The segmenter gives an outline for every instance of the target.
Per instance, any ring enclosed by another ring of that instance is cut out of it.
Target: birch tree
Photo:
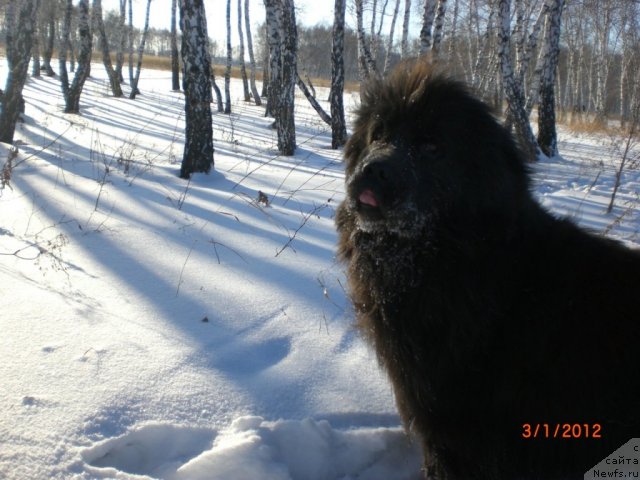
[[[513,66],[510,55],[510,37],[511,33],[510,22],[511,18],[510,13],[511,0],[498,0],[499,42],[499,54],[502,80],[508,104],[509,112],[514,123],[516,132],[525,153],[530,161],[536,160],[539,152],[537,142],[530,125],[525,107],[525,100],[521,85],[516,80]]]
[[[70,38],[71,20],[73,9],[73,4],[72,0],[67,0],[63,25],[63,37],[59,54],[60,76],[61,85],[65,102],[65,113],[71,113],[78,114],[80,109],[79,103],[84,84],[90,73],[92,49],[92,35],[89,23],[89,7],[88,0],[80,0],[78,7],[78,29],[80,45],[77,58],[77,66],[71,86],[69,83],[66,65],[68,47],[71,43]]]
[[[21,108],[24,103],[22,93],[26,80],[33,42],[33,36],[35,28],[36,6],[35,0],[21,0],[17,23],[14,16],[15,6],[13,0],[7,7],[7,14],[5,18],[6,48],[8,72],[4,93],[1,98],[0,127],[0,142],[13,143],[16,124],[20,114]]]
[[[52,2],[46,2],[45,5],[43,17],[45,21],[45,30],[46,34],[44,37],[44,43],[42,46],[42,61],[41,70],[44,70],[47,76],[55,76],[55,73],[51,66],[51,61],[54,49],[56,37],[56,24],[57,6]]]
[[[430,49],[432,44],[432,32],[436,9],[436,0],[424,0],[424,4],[422,21],[422,25],[420,33],[420,55],[427,53]]]
[[[280,0],[264,0],[266,15],[266,28],[268,51],[269,55],[268,62],[269,80],[267,94],[267,103],[265,116],[276,116],[277,104],[280,97],[281,83],[280,83],[282,64],[282,50],[281,33],[282,11],[280,5]]]
[[[393,46],[393,41],[395,30],[395,25],[396,23],[400,5],[400,0],[396,0],[396,2],[392,18],[389,35],[387,41],[385,52],[384,64],[383,71],[385,75],[388,73],[390,66],[390,61],[391,53]]]
[[[433,42],[431,48],[432,52],[437,55],[439,51],[443,35],[444,20],[446,9],[446,0],[439,0],[437,5],[436,12],[433,29]]]
[[[211,79],[212,87],[215,93],[217,106],[217,111],[224,114],[224,103],[221,91],[216,81],[214,69],[212,67],[211,72]]]
[[[422,21],[422,25],[420,33],[420,55],[426,54],[429,51],[438,52],[441,43],[445,12],[446,12],[446,0],[425,0],[424,5]]]
[[[127,0],[119,0],[119,13],[117,29],[117,34],[118,40],[116,50],[116,63],[115,70],[119,80],[122,84],[124,81],[122,71],[124,63],[124,53],[126,46],[128,35],[127,29],[125,28],[126,20],[126,6]]]
[[[172,91],[180,91],[180,77],[179,72],[180,68],[177,35],[177,20],[176,16],[177,4],[177,0],[171,0],[171,58],[172,80]]]
[[[103,20],[102,5],[102,0],[93,0],[93,12],[94,24],[98,31],[99,45],[101,49],[103,61],[109,80],[112,93],[114,97],[120,97],[123,95],[118,74],[114,69],[111,60],[110,50]]]
[[[280,95],[276,112],[276,125],[278,136],[278,150],[283,155],[290,156],[295,153],[296,145],[296,138],[294,112],[295,102],[295,90],[297,74],[297,31],[294,0],[281,0],[282,15],[281,30],[282,52],[281,82]]]
[[[145,45],[148,32],[151,0],[147,0],[144,28],[142,33],[142,37],[138,48],[137,63],[136,72],[131,84],[131,90],[129,98],[134,99],[139,92],[138,85],[141,71],[144,52]],[[129,0],[130,2],[133,0]]]
[[[237,16],[238,24],[239,46],[239,59],[241,76],[243,85],[244,101],[247,102],[251,100],[251,95],[249,91],[249,86],[244,58],[245,51],[244,44],[244,34],[242,24],[242,0],[237,0]]]
[[[296,73],[296,83],[299,88],[305,96],[314,110],[318,113],[320,117],[327,125],[331,126],[331,118],[329,114],[324,110],[315,97],[315,90],[312,85],[308,76],[307,77],[310,86],[312,90],[311,92],[310,90],[297,72]]]
[[[252,34],[251,33],[251,29],[249,9],[249,0],[245,0],[244,7],[244,13],[245,27],[247,42],[247,47],[250,63],[250,85],[255,104],[259,106],[262,104],[260,96],[256,84],[256,64],[254,55]],[[266,82],[266,78],[262,80]]]
[[[232,60],[231,30],[231,0],[227,0],[226,7],[226,46],[227,56],[226,67],[224,77],[225,105],[224,114],[231,114],[231,103],[230,84]]]
[[[607,118],[606,102],[609,77],[610,59],[611,57],[609,48],[611,27],[613,16],[614,2],[611,0],[597,0],[597,2],[591,4],[590,6],[595,15],[593,20],[595,28],[595,35],[596,43],[595,53],[596,87],[595,106],[597,123],[604,124]]]
[[[354,0],[356,9],[356,32],[358,43],[358,63],[361,83],[369,78],[369,76],[377,73],[377,69],[376,64],[371,52],[369,43],[365,35],[363,14],[363,0]]]
[[[555,107],[555,76],[560,50],[559,46],[561,29],[561,18],[565,0],[548,0],[549,7],[547,17],[544,42],[541,55],[543,62],[540,78],[540,100],[538,110],[538,144],[543,153],[549,157],[558,155]]]
[[[411,9],[411,0],[405,0],[403,21],[401,43],[401,58],[406,59],[408,56],[409,49],[408,39],[409,25]]]
[[[128,63],[129,79],[130,85],[134,84],[134,57],[133,38],[134,34],[133,23],[133,10],[132,6],[133,0],[128,0],[128,18],[127,41],[128,59]]]
[[[34,31],[32,35],[32,62],[31,60],[32,66],[31,76],[36,78],[41,76],[40,49],[39,30],[39,22],[36,20],[34,23]],[[36,0],[35,8],[37,13],[35,17],[39,17],[38,13],[40,13],[40,0]],[[6,29],[6,23],[5,26]]]
[[[204,0],[179,0],[180,14],[180,25],[182,36],[183,81],[185,94],[185,142],[183,158],[179,177],[189,179],[193,173],[198,172],[208,173],[214,165],[214,149],[210,100],[211,96],[211,64],[209,55],[207,26],[205,13]]]
[[[344,145],[347,139],[347,134],[343,103],[344,89],[344,47],[346,0],[335,0],[332,45],[331,66],[332,64],[331,82],[331,86],[329,98],[331,110],[332,148],[336,149]]]

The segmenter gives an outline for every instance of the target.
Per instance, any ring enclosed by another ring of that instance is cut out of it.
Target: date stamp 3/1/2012
[[[601,439],[603,434],[601,424],[597,423],[524,423],[521,427],[521,438],[526,439]]]

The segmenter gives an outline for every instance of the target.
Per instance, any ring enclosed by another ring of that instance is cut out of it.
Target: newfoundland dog
[[[375,80],[365,87],[351,137],[346,146],[346,197],[336,212],[340,257],[347,265],[348,284],[360,329],[373,346],[393,385],[398,408],[406,428],[418,437],[423,448],[425,476],[434,479],[582,479],[585,472],[632,438],[640,435],[640,254],[617,243],[582,230],[569,221],[549,215],[532,197],[526,164],[514,139],[493,117],[489,108],[460,84],[435,71],[424,61],[401,64],[388,78]]]

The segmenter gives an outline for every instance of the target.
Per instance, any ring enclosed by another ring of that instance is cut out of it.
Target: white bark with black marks
[[[117,36],[118,40],[116,50],[116,63],[115,70],[121,84],[125,81],[122,72],[124,62],[124,53],[126,46],[128,36],[126,26],[126,6],[127,0],[119,0],[119,13],[117,27]]]
[[[446,0],[439,0],[437,5],[435,18],[433,28],[433,40],[431,48],[432,52],[437,55],[439,51],[443,35],[444,18],[446,11]]]
[[[613,13],[615,6],[613,0],[600,0],[594,5],[596,6],[594,23],[596,32],[596,50],[595,54],[596,86],[595,99],[596,121],[604,123],[608,115],[606,105],[610,65],[612,56],[609,48],[611,28]]]
[[[225,104],[224,113],[229,115],[231,112],[231,105],[230,82],[231,77],[232,55],[231,32],[231,0],[227,0],[226,9],[226,48],[227,56],[226,67],[224,77]]]
[[[358,44],[358,63],[361,83],[369,78],[369,76],[377,73],[377,68],[370,49],[370,46],[365,34],[363,22],[363,0],[354,0],[356,8],[356,32]]]
[[[133,23],[133,11],[132,4],[133,0],[128,0],[128,22],[127,37],[128,61],[129,77],[130,85],[133,85],[134,81],[134,55],[133,38],[134,34]]]
[[[561,18],[565,0],[547,0],[548,8],[544,42],[541,55],[543,60],[543,64],[540,79],[540,100],[538,110],[538,134],[537,141],[543,153],[549,157],[558,155],[555,107],[555,77],[560,50]]]
[[[32,62],[31,60],[32,66],[31,76],[35,78],[40,77],[41,75],[40,50],[39,29],[37,18],[34,23],[34,31],[32,35]],[[39,12],[40,0],[36,0],[35,6],[36,12]]]
[[[214,165],[214,153],[211,108],[210,102],[211,96],[211,63],[209,55],[207,25],[204,4],[204,0],[179,0],[180,18],[180,25],[182,36],[183,79],[185,98],[185,144],[183,158],[180,173],[181,178],[190,178],[193,173],[197,172],[208,173]]]
[[[278,107],[276,113],[276,125],[278,137],[278,150],[282,155],[289,156],[295,154],[296,143],[295,120],[294,116],[295,100],[295,89],[297,76],[297,31],[294,0],[281,0],[282,16],[281,28],[282,54],[281,81],[280,96],[278,100]]]
[[[217,111],[224,114],[224,103],[221,90],[217,84],[215,76],[214,70],[212,67],[211,72],[211,77],[212,87],[216,95]]]
[[[510,55],[510,37],[511,33],[510,24],[510,12],[511,0],[499,0],[498,4],[499,42],[499,54],[503,86],[506,96],[509,108],[509,114],[513,120],[518,138],[523,149],[529,161],[536,161],[539,152],[536,139],[531,128],[525,106],[524,97],[521,86],[516,80],[514,71]]]
[[[255,104],[259,106],[262,104],[261,98],[256,85],[256,65],[253,47],[253,42],[251,30],[249,10],[249,0],[245,0],[244,7],[244,11],[245,29],[247,41],[247,47],[250,63],[250,87]],[[266,82],[266,79],[262,80]]]
[[[265,115],[275,117],[278,106],[278,98],[280,97],[282,60],[281,25],[280,27],[282,12],[279,0],[264,0],[266,15],[266,25],[267,41],[269,56],[268,63],[269,81],[267,91],[267,103]]]
[[[71,18],[73,10],[73,4],[72,0],[67,0],[67,2],[63,24],[63,39],[61,43],[62,47],[59,55],[60,73],[60,78],[63,94],[65,101],[65,113],[71,113],[78,114],[80,111],[80,98],[84,84],[90,73],[92,50],[92,34],[90,30],[89,19],[89,7],[88,0],[80,0],[78,7],[79,14],[78,27],[80,46],[78,54],[76,71],[71,85],[69,85],[66,67],[67,50],[67,46],[71,44],[70,39]]]
[[[424,4],[422,21],[422,25],[420,33],[420,55],[426,54],[430,50],[432,43],[432,32],[436,9],[436,0],[425,0]]]
[[[411,7],[411,0],[405,0],[405,7],[404,12],[402,32],[401,49],[401,58],[406,59],[409,54],[409,47],[408,38],[409,26]]]
[[[173,91],[180,91],[180,67],[177,36],[177,17],[176,13],[177,9],[177,0],[171,0],[171,51],[172,86]]]
[[[311,92],[305,83],[299,75],[300,74],[296,74],[296,83],[309,102],[312,107],[318,113],[320,117],[327,125],[331,126],[331,118],[329,114],[325,111],[315,98],[315,94]]]
[[[239,46],[239,58],[241,75],[243,86],[244,101],[247,102],[251,100],[251,95],[249,90],[249,86],[244,58],[245,49],[244,46],[244,34],[242,24],[242,0],[237,0],[237,16],[238,24]]]
[[[49,17],[46,24],[46,35],[44,38],[45,42],[42,51],[42,61],[41,70],[45,71],[47,76],[55,76],[55,73],[51,66],[51,61],[53,54],[56,37],[56,20],[54,11],[50,10],[49,13]],[[52,7],[48,5],[49,9]]]
[[[151,0],[147,0],[144,28],[142,34],[142,38],[138,50],[136,73],[131,84],[131,90],[129,98],[134,100],[139,91],[138,86],[142,65],[143,56],[148,32]]]
[[[332,148],[336,149],[344,145],[347,139],[347,134],[343,103],[345,71],[344,64],[344,48],[345,24],[346,0],[335,0],[332,42],[332,50],[331,61],[332,65],[331,86],[329,98],[331,115],[332,141]]]
[[[102,4],[102,0],[93,0],[93,15],[95,27],[97,28],[98,32],[99,45],[101,49],[103,61],[109,80],[112,93],[114,97],[119,97],[123,96],[119,78],[117,73],[114,69],[112,64],[109,46],[103,19]]]
[[[396,23],[400,5],[400,0],[396,0],[396,2],[392,18],[389,35],[387,41],[385,52],[384,64],[383,71],[385,75],[389,72],[390,64],[391,53],[393,46],[393,41],[395,30],[395,25]]]
[[[33,37],[35,28],[36,6],[35,0],[21,0],[19,15],[16,23],[12,2],[8,6],[6,21],[8,25],[7,40],[7,55],[8,73],[4,93],[1,99],[2,110],[0,114],[0,142],[12,144],[15,131],[15,127],[24,103],[22,92],[27,76],[33,43]]]

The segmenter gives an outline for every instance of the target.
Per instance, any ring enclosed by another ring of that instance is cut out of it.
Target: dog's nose
[[[388,182],[392,178],[391,171],[391,167],[388,162],[383,161],[379,160],[375,160],[370,162],[364,167],[363,174],[365,178],[374,179],[384,183]]]

